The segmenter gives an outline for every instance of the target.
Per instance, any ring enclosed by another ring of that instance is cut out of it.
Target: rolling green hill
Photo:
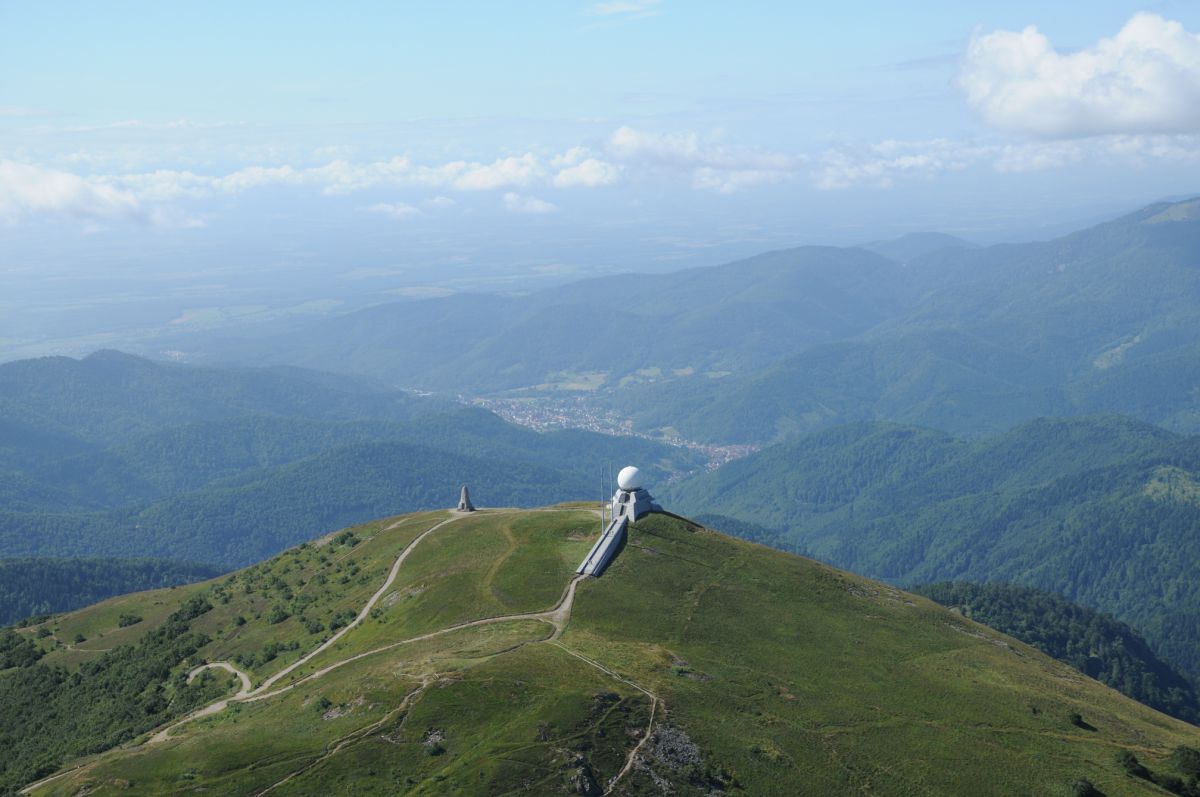
[[[833,564],[904,585],[945,580],[1009,581],[1047,589],[1079,603],[1111,613],[1141,631],[1160,655],[1195,678],[1200,672],[1200,588],[1192,575],[1198,567],[1196,533],[1200,523],[1200,441],[1121,417],[1035,421],[1000,435],[971,442],[928,429],[873,423],[850,425],[800,437],[671,487],[664,498],[691,514],[712,511],[766,527],[791,543]]]
[[[439,512],[378,521],[295,548],[269,561],[207,583],[118,598],[0,637],[9,668],[0,680],[0,789],[43,779],[29,791],[35,795],[114,794],[513,794],[846,795],[1080,794],[1086,783],[1106,795],[1162,794],[1158,782],[1183,793],[1200,730],[1147,708],[1028,647],[920,598],[817,563],[710,532],[678,517],[654,514],[635,525],[625,549],[602,578],[576,580],[572,570],[600,530],[595,512],[580,505],[462,515]]]

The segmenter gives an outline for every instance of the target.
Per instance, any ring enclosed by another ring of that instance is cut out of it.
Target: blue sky
[[[691,265],[799,242],[847,243],[922,229],[938,229],[985,241],[1036,234],[1164,197],[1200,191],[1200,6],[1187,2],[1004,3],[954,2],[729,3],[634,0],[560,2],[537,3],[293,3],[0,3],[0,242],[8,251],[0,276],[98,267],[161,268],[161,260],[205,253],[214,260],[325,263],[330,269],[387,268],[401,289],[406,268],[426,281],[436,265],[444,285],[471,271],[565,274]]]

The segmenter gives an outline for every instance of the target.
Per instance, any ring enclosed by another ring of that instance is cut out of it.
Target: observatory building
[[[642,486],[642,475],[639,469],[633,466],[627,466],[618,473],[617,480],[618,488],[612,499],[611,518],[627,517],[630,522],[634,522],[649,511],[662,509],[653,500],[649,493]]]
[[[616,556],[625,541],[629,525],[651,511],[662,511],[660,507],[642,486],[640,470],[634,466],[627,466],[620,471],[617,478],[618,488],[611,500],[611,520],[599,539],[577,569],[577,573],[599,577]]]

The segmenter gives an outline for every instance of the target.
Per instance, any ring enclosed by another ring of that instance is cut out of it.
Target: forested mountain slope
[[[468,483],[485,505],[524,505],[600,493],[601,479],[613,462],[635,458],[653,479],[701,466],[700,456],[648,440],[573,431],[539,433],[510,424],[486,410],[419,398],[358,380],[290,369],[223,369],[161,364],[113,352],[102,352],[80,361],[53,358],[0,365],[0,421],[10,433],[0,439],[0,556],[148,556],[194,560],[228,567],[256,561],[322,530],[392,513],[454,504],[459,484]]]
[[[720,380],[691,379],[646,385],[613,394],[610,400],[647,428],[669,426],[699,440],[766,441],[855,420],[891,420],[964,433],[995,432],[1037,416],[1121,412],[1182,431],[1200,431],[1200,403],[1193,389],[1200,380],[1200,200],[1155,205],[1120,219],[1049,242],[967,249],[943,249],[912,259],[902,271],[908,295],[920,297],[861,335],[822,345],[795,344],[792,356],[752,374]]]
[[[0,558],[0,626],[30,617],[73,610],[115,595],[183,584],[219,576],[221,570],[212,566],[166,560],[94,558],[75,557],[71,558]]]

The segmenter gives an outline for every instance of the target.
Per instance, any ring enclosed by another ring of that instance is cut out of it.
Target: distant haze
[[[10,357],[119,344],[149,329],[223,326],[231,321],[347,309],[387,300],[465,290],[520,292],[623,270],[649,273],[717,263],[800,244],[860,244],[923,231],[950,234],[978,244],[1052,237],[1165,197],[1200,192],[1200,8],[1180,3],[1138,4],[1109,0],[1078,9],[1027,2],[913,8],[870,2],[815,9],[775,1],[744,7],[659,0],[626,3],[534,3],[519,8],[453,3],[423,8],[362,5],[335,14],[283,4],[214,3],[191,9],[143,3],[62,10],[42,4],[8,4],[0,13],[0,349]]]

